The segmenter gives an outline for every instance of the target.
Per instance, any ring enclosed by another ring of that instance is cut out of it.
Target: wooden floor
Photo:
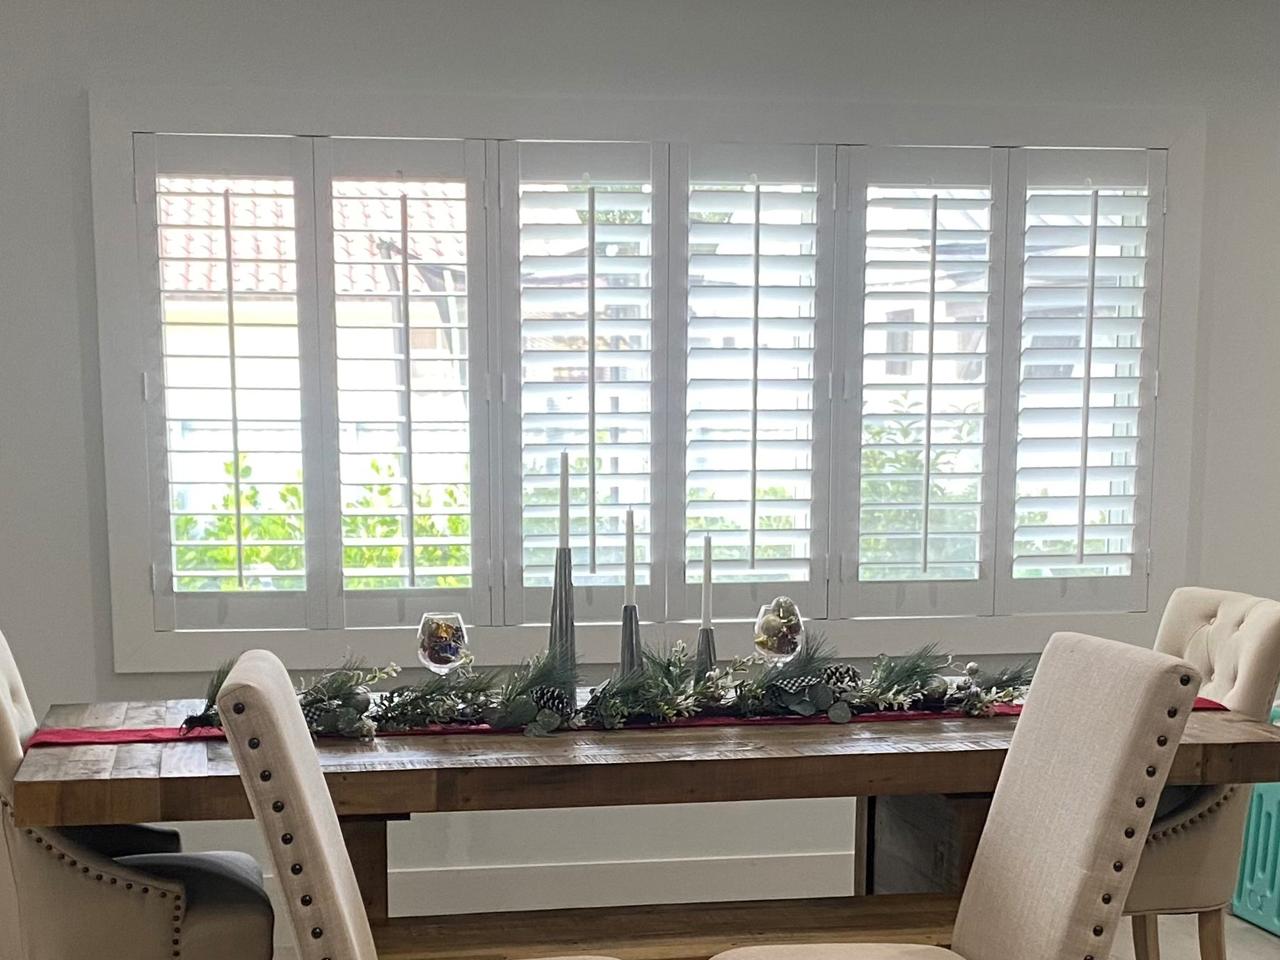
[[[1226,921],[1228,960],[1276,960],[1280,955],[1280,939],[1254,926],[1229,915]],[[1161,960],[1199,960],[1196,921],[1193,916],[1169,916],[1160,919]],[[1128,921],[1112,952],[1112,960],[1133,960],[1134,956]]]
[[[848,941],[947,944],[959,899],[942,895],[905,895],[868,898],[833,898],[697,904],[682,904],[465,915],[392,920],[374,929],[380,960],[513,960],[560,955],[601,954],[625,960],[702,960],[731,947],[755,944]],[[801,912],[805,933],[799,936],[795,930]]]
[[[556,919],[549,934],[529,936],[528,913],[481,914],[393,921],[378,931],[380,960],[518,960],[562,954],[604,954],[626,960],[702,960],[722,949],[741,944],[799,942],[790,928],[795,917],[785,901],[764,901],[747,904],[671,905],[584,911],[572,910],[552,911]],[[818,918],[819,932],[804,940],[875,940],[946,943],[956,901],[942,896],[881,897],[886,903],[875,905],[843,898],[804,901]],[[1280,939],[1229,915],[1226,922],[1228,960],[1276,960],[1280,955]],[[1162,960],[1200,960],[1194,917],[1165,917],[1160,921]],[[1110,960],[1134,960],[1132,943],[1127,920]],[[278,960],[295,960],[296,954],[283,944],[277,951]],[[913,925],[890,932],[885,927],[905,923]],[[549,913],[538,911],[540,928]],[[701,931],[697,938],[686,935],[691,928]]]

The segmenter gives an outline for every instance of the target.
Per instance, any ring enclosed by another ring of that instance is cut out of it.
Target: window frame
[[[1005,148],[843,146],[840,157],[844,180],[841,206],[846,269],[841,287],[843,324],[837,349],[845,369],[835,413],[838,456],[833,461],[833,470],[849,465],[852,502],[846,504],[848,516],[833,529],[840,560],[833,582],[833,609],[843,616],[980,616],[995,613],[995,542],[997,535],[997,483],[1001,451],[1007,440],[1001,415],[1001,356],[1004,320],[1005,216],[1008,152]],[[859,579],[863,388],[867,189],[872,186],[914,186],[924,184],[961,188],[986,186],[990,191],[989,274],[987,296],[987,335],[985,383],[984,463],[981,482],[979,577],[973,580],[863,581]]]
[[[135,220],[132,163],[133,131],[184,130],[196,134],[247,135],[289,128],[317,136],[402,136],[406,130],[443,130],[462,136],[538,137],[733,142],[743,128],[770,142],[825,142],[854,139],[872,143],[1027,144],[1167,150],[1176,199],[1165,218],[1164,291],[1158,351],[1162,378],[1175,387],[1162,392],[1152,441],[1153,491],[1150,513],[1186,517],[1193,507],[1193,423],[1199,262],[1198,209],[1203,194],[1205,122],[1195,111],[1141,107],[1100,110],[1070,105],[989,108],[949,104],[886,104],[876,107],[814,100],[796,108],[761,112],[766,104],[745,100],[628,103],[624,123],[616,99],[523,97],[517,110],[505,99],[442,94],[391,108],[378,94],[336,90],[248,90],[231,105],[225,90],[106,84],[90,91],[94,237],[106,476],[104,548],[110,561],[111,619],[117,672],[201,671],[249,645],[270,645],[297,668],[323,667],[353,648],[372,658],[403,659],[413,627],[325,629],[193,631],[196,643],[174,643],[175,635],[154,630],[148,540],[137,533],[147,528],[146,472],[138,334],[137,244],[119,242],[122,230]],[[843,655],[902,651],[917,643],[923,629],[959,651],[1017,653],[1037,650],[1052,629],[1078,629],[1119,637],[1140,637],[1154,630],[1158,609],[1130,613],[1085,611],[988,617],[829,619],[820,625]],[[1194,573],[1194,537],[1185,524],[1151,526],[1151,601],[1155,604]],[[511,663],[545,645],[545,626],[477,627],[475,634],[482,663]],[[587,663],[616,661],[616,626],[579,624],[579,650]],[[687,625],[674,623],[646,626],[647,642],[687,638]],[[722,643],[749,642],[749,625],[721,622]],[[485,188],[491,206],[497,203],[492,177]]]
[[[828,616],[829,555],[828,519],[831,443],[832,330],[837,251],[835,233],[836,148],[829,144],[733,144],[672,144],[670,238],[672,280],[669,291],[671,323],[668,371],[668,395],[672,460],[667,485],[671,517],[667,532],[668,574],[667,620],[676,621],[696,618],[700,612],[701,583],[686,583],[686,427],[689,302],[688,254],[690,183],[713,177],[692,177],[695,150],[701,153],[707,166],[728,179],[746,180],[764,170],[764,179],[781,180],[776,171],[790,168],[798,151],[812,151],[816,210],[816,255],[814,297],[814,345],[811,491],[810,580],[807,584],[783,581],[724,583],[713,580],[713,613],[728,608],[753,620],[758,608],[780,594],[791,595],[807,618],[824,619]]]
[[[550,608],[552,588],[525,586],[523,574],[523,438],[521,396],[522,339],[520,221],[521,150],[526,147],[538,153],[541,164],[578,163],[575,170],[591,162],[600,179],[609,179],[606,171],[633,161],[624,154],[648,149],[652,193],[650,339],[650,506],[653,549],[649,584],[636,583],[637,607],[646,615],[666,608],[666,558],[658,548],[665,525],[667,493],[662,481],[668,472],[668,395],[661,388],[671,346],[667,298],[659,293],[668,286],[669,257],[667,211],[659,199],[666,197],[669,145],[659,141],[503,141],[497,142],[499,206],[498,241],[502,248],[497,270],[499,291],[495,308],[499,362],[501,366],[502,430],[500,484],[497,494],[503,534],[501,618],[495,621],[509,626],[544,622]],[[623,586],[575,586],[575,615],[579,622],[617,622],[623,601]]]
[[[152,589],[155,629],[160,632],[209,630],[322,628],[327,625],[323,585],[326,566],[324,539],[316,533],[327,528],[328,518],[324,498],[308,495],[304,499],[306,589],[300,591],[207,593],[174,591],[173,582],[162,316],[156,180],[158,176],[264,176],[276,171],[294,181],[294,226],[296,257],[302,456],[304,478],[323,476],[322,450],[316,441],[322,425],[319,398],[321,367],[317,338],[315,222],[311,219],[313,183],[310,143],[297,137],[251,138],[140,134],[134,137],[139,259],[139,294],[144,306],[143,391],[149,483]]]
[[[338,397],[336,378],[336,298],[333,279],[333,180],[358,176],[373,179],[458,179],[466,184],[467,237],[468,367],[469,374],[471,525],[471,587],[458,589],[415,587],[347,591],[342,584],[341,562],[330,562],[324,571],[329,629],[403,626],[427,610],[458,611],[468,623],[491,625],[492,547],[490,496],[490,409],[492,393],[488,362],[490,335],[486,143],[478,140],[438,140],[314,138],[315,192],[318,225],[316,231],[322,369],[321,422],[326,462],[331,467],[320,474],[330,519],[323,531],[327,556],[342,557]]]
[[[1151,147],[1142,151],[1082,150],[1053,150],[1038,148],[1017,148],[1010,151],[1008,222],[1005,235],[1018,241],[1007,246],[1006,289],[1007,320],[1005,325],[1002,417],[1008,434],[1000,448],[1001,457],[997,551],[996,611],[1008,614],[1037,613],[1045,610],[1142,612],[1148,610],[1151,567],[1151,520],[1154,495],[1157,387],[1159,381],[1162,292],[1165,278],[1164,259],[1168,152]],[[1081,184],[1097,181],[1100,187],[1125,186],[1125,180],[1147,187],[1147,210],[1144,300],[1140,362],[1132,565],[1128,576],[1019,579],[1013,577],[1018,406],[1022,344],[1023,273],[1028,160],[1035,153],[1072,172]],[[1120,172],[1108,175],[1106,168],[1110,166]],[[1135,176],[1135,168],[1142,168],[1142,177]]]

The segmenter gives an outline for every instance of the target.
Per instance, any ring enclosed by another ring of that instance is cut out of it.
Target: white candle
[[[569,463],[567,451],[562,451],[560,461],[560,484],[559,505],[560,509],[559,524],[559,546],[566,549],[569,545],[569,502],[570,498],[569,475]]]
[[[624,603],[634,605],[636,601],[634,509],[628,508],[626,515],[625,559]]]
[[[703,569],[701,607],[702,618],[700,623],[704,627],[710,627],[712,623],[712,562],[711,535],[707,533],[704,537],[703,558]]]

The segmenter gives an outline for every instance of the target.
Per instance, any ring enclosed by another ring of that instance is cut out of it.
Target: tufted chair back
[[[0,960],[64,960],[69,957],[104,957],[169,958],[174,955],[172,930],[180,927],[184,908],[184,887],[127,867],[78,844],[56,830],[23,829],[16,825],[11,804],[13,781],[22,760],[24,746],[36,728],[35,719],[11,651],[0,634],[0,932]],[[56,922],[70,906],[75,912],[76,923]]]
[[[0,632],[0,795],[11,796],[14,777],[22,760],[26,742],[36,730],[36,720],[20,674],[4,635]]]
[[[1165,609],[1156,638],[1155,649],[1188,660],[1200,671],[1204,679],[1200,695],[1218,701],[1232,710],[1259,720],[1268,720],[1280,680],[1280,602],[1241,593],[1197,587],[1185,587],[1174,591]]]
[[[1230,900],[1235,888],[1250,792],[1232,783],[1191,788],[1171,788],[1162,799],[1160,811],[1150,831],[1138,876],[1125,907],[1132,914],[1202,912],[1221,908]],[[1205,677],[1200,694],[1256,720],[1267,720],[1280,680],[1280,603],[1241,593],[1197,587],[1176,589],[1168,602],[1156,638],[1155,649],[1189,660]]]
[[[274,654],[260,650],[243,653],[227,678],[218,697],[219,712],[251,806],[266,843],[287,902],[301,960],[376,960],[376,953],[364,906],[313,742],[286,669]]]
[[[1090,960],[1107,958],[1149,826],[1200,683],[1198,672],[1185,661],[1149,650],[1081,634],[1054,634],[1039,664],[1003,768],[957,918],[952,949],[967,960]]]

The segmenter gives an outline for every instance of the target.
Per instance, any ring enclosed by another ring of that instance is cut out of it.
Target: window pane
[[[810,576],[815,308],[817,240],[817,186],[815,180],[776,182],[692,180],[689,191],[685,582],[700,582],[704,532],[713,530],[713,577],[717,582],[806,581]]]
[[[336,326],[343,582],[345,590],[470,587],[472,571],[469,348],[467,302],[467,232],[465,183],[451,180],[379,180],[342,178],[332,183],[334,284]]]
[[[859,542],[859,580],[870,581],[971,580],[979,578],[982,507],[982,476],[986,467],[988,349],[989,345],[990,189],[870,185],[866,192],[866,208]]]
[[[624,581],[626,512],[635,510],[636,583],[650,583],[651,531],[652,294],[653,196],[649,180],[592,178],[572,182],[551,178],[524,178],[519,185],[522,493],[523,582],[526,587],[551,586],[558,535],[559,464],[561,451],[568,451],[570,464],[571,530],[576,585],[621,585]]]
[[[286,179],[158,177],[156,185],[171,549],[175,592],[304,590],[306,573],[298,338],[297,271],[293,181]]]
[[[1027,190],[1015,495],[1014,578],[1127,576],[1132,572],[1141,379],[1146,373],[1141,364],[1147,229],[1147,189],[1035,185]]]

